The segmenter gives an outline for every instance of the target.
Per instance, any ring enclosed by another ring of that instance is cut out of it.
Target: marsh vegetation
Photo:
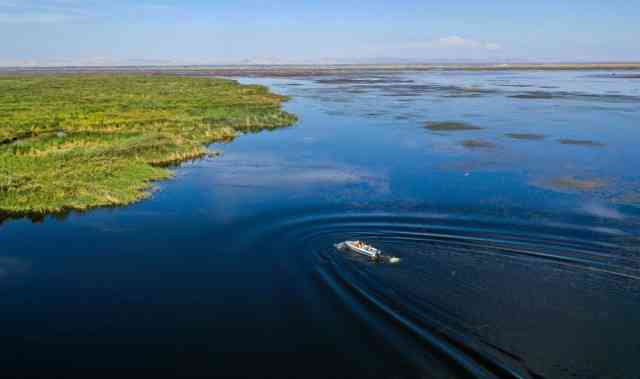
[[[221,79],[139,75],[44,75],[40,76],[0,76],[0,210],[15,213],[43,213],[74,209],[82,210],[93,207],[128,204],[147,197],[151,181],[170,177],[173,173],[162,165],[200,157],[207,153],[206,144],[232,138],[241,133],[277,128],[294,124],[296,117],[281,110],[281,105],[287,98],[270,93],[266,87],[241,85],[233,81]]]
[[[483,140],[469,139],[470,140],[465,140],[462,142],[462,146],[472,149],[492,149],[496,148],[496,145],[492,142]]]
[[[599,189],[605,186],[605,184],[602,180],[598,179],[591,179],[572,177],[561,177],[559,178],[555,178],[550,181],[550,185],[555,188],[559,189],[578,190],[587,191]]]
[[[520,140],[542,140],[546,138],[546,136],[542,134],[532,133],[507,133],[506,136],[513,139]]]
[[[432,131],[444,132],[451,131],[460,131],[479,130],[483,128],[474,125],[462,122],[456,122],[446,121],[444,122],[430,122],[426,124],[425,128]]]
[[[566,139],[561,139],[557,141],[564,145],[573,145],[591,147],[603,147],[606,145],[604,144],[596,141],[588,140]]]

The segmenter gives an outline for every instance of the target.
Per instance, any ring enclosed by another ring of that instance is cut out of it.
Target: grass
[[[165,165],[207,155],[207,143],[231,139],[243,132],[253,132],[292,125],[297,119],[280,108],[286,98],[269,92],[266,87],[241,85],[231,80],[157,75],[42,75],[37,76],[0,76],[0,210],[11,213],[53,213],[72,209],[81,210],[103,206],[126,205],[148,197],[151,181],[169,178],[173,174]]]

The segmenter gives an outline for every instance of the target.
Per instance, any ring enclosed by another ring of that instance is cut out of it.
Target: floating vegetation
[[[378,85],[372,84],[367,86],[368,88],[380,90],[384,96],[393,97],[413,97],[432,94],[447,98],[448,97],[476,97],[491,94],[501,93],[501,91],[494,89],[483,88],[478,86],[466,86],[446,85],[435,83],[418,84],[406,83],[395,83],[384,85]]]
[[[611,94],[596,94],[579,92],[557,91],[528,91],[508,96],[511,98],[522,99],[543,99],[541,100],[556,99],[586,101],[611,102],[636,102],[640,101],[640,97],[631,95]]]
[[[498,84],[498,86],[503,87],[509,87],[522,88],[526,88],[533,87],[533,85],[529,84]]]
[[[462,143],[463,146],[467,148],[476,149],[492,149],[497,148],[495,144],[489,141],[479,140],[475,140],[471,139],[473,140],[464,140]]]
[[[462,122],[445,121],[443,122],[430,122],[425,125],[425,128],[432,131],[446,132],[447,131],[461,131],[480,130],[484,128],[482,128],[468,123]]]
[[[370,92],[367,87],[368,86],[353,86],[351,87],[345,87],[344,86],[343,91],[350,94],[365,94]]]
[[[529,133],[508,133],[505,135],[512,139],[523,140],[542,140],[546,138],[546,136],[541,134]]]
[[[403,79],[390,76],[388,77],[383,76],[379,77],[374,77],[368,78],[364,77],[347,77],[331,78],[315,80],[317,84],[331,84],[335,85],[352,84],[374,84],[397,83],[413,83],[413,80],[407,79]]]
[[[531,91],[529,92],[523,93],[509,96],[512,98],[521,99],[552,99],[557,97],[553,94],[554,93],[543,91]]]
[[[482,93],[470,92],[451,92],[453,93],[446,94],[441,97],[450,98],[474,98],[483,96],[483,94]]]
[[[478,97],[483,96],[488,94],[492,94],[499,93],[499,91],[492,89],[488,89],[477,86],[467,86],[461,87],[451,86],[447,86],[445,89],[449,92],[444,97]]]
[[[607,180],[598,177],[578,176],[569,176],[547,177],[542,177],[532,180],[530,184],[537,187],[557,192],[571,194],[580,194],[587,195],[592,199],[599,199],[603,201],[611,201],[617,203],[624,203],[619,197],[624,191],[619,190],[615,181]]]
[[[587,191],[599,189],[605,186],[605,184],[602,180],[598,179],[584,179],[573,177],[562,177],[553,179],[548,183],[553,187],[559,189],[579,190],[583,191]]]
[[[558,142],[565,145],[574,145],[590,147],[602,147],[607,146],[603,143],[590,140],[586,140],[566,139],[559,139]]]
[[[615,73],[612,73],[608,74],[602,74],[586,75],[585,77],[595,78],[614,79],[640,79],[640,74],[633,74]]]
[[[279,128],[295,123],[296,117],[281,110],[281,104],[287,98],[270,93],[264,86],[246,86],[230,80],[168,76],[122,75],[78,75],[48,76],[4,76],[0,78],[0,210],[13,213],[50,213],[72,209],[83,210],[87,208],[128,204],[150,196],[150,181],[169,178],[173,173],[162,166],[207,155],[206,143],[232,139],[240,133]]]

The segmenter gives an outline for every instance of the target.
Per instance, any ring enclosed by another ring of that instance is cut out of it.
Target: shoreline
[[[13,215],[37,215],[64,213],[69,210],[81,211],[108,206],[125,206],[152,196],[153,182],[173,177],[172,165],[199,158],[208,154],[211,143],[233,139],[239,135],[287,127],[296,123],[297,117],[284,111],[281,106],[289,98],[273,93],[265,86],[245,85],[226,79],[133,75],[124,76],[108,75],[17,76],[0,76],[0,103],[4,111],[0,121],[0,221]]]
[[[138,74],[161,75],[208,76],[222,76],[231,77],[238,76],[261,77],[293,77],[361,74],[379,74],[409,72],[440,71],[589,71],[640,71],[640,62],[629,63],[578,63],[500,64],[356,64],[334,65],[238,65],[184,66],[74,66],[30,67],[0,67],[0,76],[9,75],[49,75],[72,74]]]

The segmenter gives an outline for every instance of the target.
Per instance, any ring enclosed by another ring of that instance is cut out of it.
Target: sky
[[[314,1],[202,0],[0,0],[0,66],[31,65],[202,64],[259,63],[319,63],[466,62],[547,62],[640,61],[640,0],[544,0],[530,1],[510,0],[442,0],[438,1],[398,0],[320,0]]]

